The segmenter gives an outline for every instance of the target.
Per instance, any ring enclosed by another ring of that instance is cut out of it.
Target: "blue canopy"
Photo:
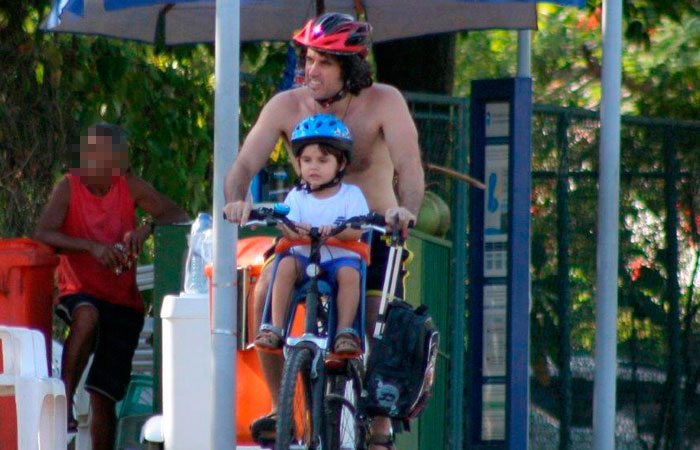
[[[57,0],[51,14],[41,28],[51,31],[105,36],[153,43],[161,30],[166,44],[172,45],[214,41],[215,0]],[[378,42],[410,37],[466,30],[493,29],[537,29],[535,0],[365,0],[360,4],[367,19],[373,26],[373,41]],[[315,13],[315,0],[242,0],[240,7],[240,35],[242,41],[286,40]],[[357,2],[353,0],[325,0],[325,10],[357,14]],[[565,5],[583,6],[586,0],[558,0],[550,2]]]

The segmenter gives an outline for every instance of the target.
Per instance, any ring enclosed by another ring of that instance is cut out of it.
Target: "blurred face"
[[[334,156],[322,150],[318,144],[310,144],[304,148],[298,158],[300,171],[302,179],[308,183],[312,189],[329,182],[334,178],[339,170],[343,168]]]
[[[344,83],[342,79],[341,67],[339,62],[331,56],[327,54],[317,52],[312,49],[307,49],[305,63],[305,77],[306,85],[314,99],[323,99],[331,97],[337,94],[343,87]]]
[[[99,136],[92,134],[81,137],[79,161],[79,168],[72,168],[72,172],[78,175],[86,184],[96,186],[107,186],[111,185],[112,177],[120,176],[125,174],[128,163],[128,155],[125,146],[113,145],[111,136]]]

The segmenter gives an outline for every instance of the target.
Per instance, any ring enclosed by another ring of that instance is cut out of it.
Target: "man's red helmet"
[[[335,54],[358,54],[363,57],[367,54],[370,41],[371,26],[365,22],[355,20],[350,15],[338,13],[326,13],[308,22],[303,29],[294,35],[293,41],[300,45],[324,52]]]

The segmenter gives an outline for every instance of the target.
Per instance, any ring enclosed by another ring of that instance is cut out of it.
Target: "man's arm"
[[[152,217],[153,223],[162,224],[185,222],[189,220],[187,213],[177,204],[168,197],[158,192],[154,187],[144,180],[133,174],[127,174],[126,179],[132,196],[136,205]],[[144,224],[137,228],[126,233],[123,240],[126,247],[132,255],[136,255],[141,252],[143,244],[148,237],[152,230],[152,224]]]
[[[398,179],[398,193],[400,205],[409,211],[417,217],[422,201],[424,192],[424,177],[418,141],[418,133],[405,101],[397,89],[387,86],[380,104],[380,118],[385,139]]]
[[[227,204],[226,211],[229,220],[241,219],[240,211],[236,208],[232,208],[228,205],[237,202],[245,202],[251,180],[256,173],[263,168],[273,150],[278,139],[283,132],[284,117],[290,114],[289,107],[284,95],[279,93],[269,101],[263,108],[257,121],[249,133],[234,163],[227,173],[225,180],[225,200]]]
[[[59,231],[64,222],[70,202],[70,187],[68,179],[63,177],[56,185],[48,201],[44,207],[37,223],[34,234],[35,239],[53,247],[60,252],[90,252],[99,262],[108,267],[115,267],[120,263],[122,256],[115,248],[91,240],[70,236]]]
[[[126,178],[132,196],[137,206],[138,206],[152,217],[154,222],[158,224],[163,224],[185,222],[189,220],[189,216],[181,207],[168,197],[160,193],[150,184],[136,175],[131,174],[127,174]]]

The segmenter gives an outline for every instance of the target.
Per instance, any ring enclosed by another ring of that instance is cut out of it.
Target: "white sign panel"
[[[496,103],[494,102],[485,104],[485,138],[500,137],[508,137],[510,134],[510,103],[504,102]]]
[[[485,441],[498,440],[505,440],[506,408],[506,384],[486,384],[482,386],[482,410],[481,439]]]
[[[484,193],[485,197],[484,202],[484,277],[505,277],[507,273],[508,209],[508,200],[509,145],[487,145],[485,149],[485,172],[487,188]]]
[[[487,377],[506,376],[507,328],[507,286],[498,284],[500,285],[485,285],[483,293],[483,340],[482,366],[483,376]]]

